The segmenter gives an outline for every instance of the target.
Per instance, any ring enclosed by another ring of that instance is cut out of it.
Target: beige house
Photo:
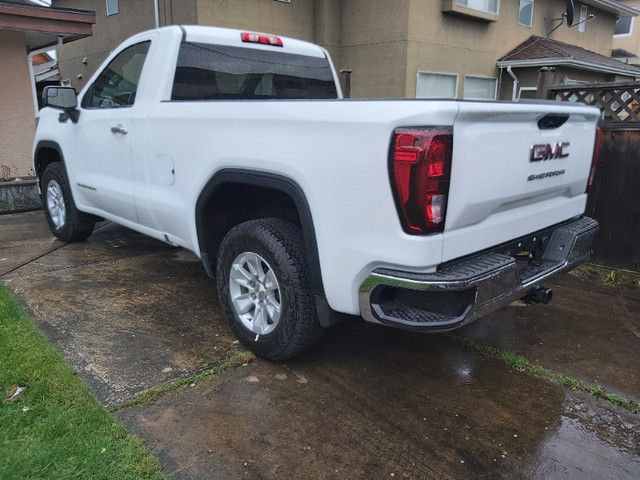
[[[65,9],[54,9],[19,0],[0,1],[0,83],[3,87],[0,91],[0,108],[2,112],[0,116],[0,180],[29,175],[31,171],[31,152],[36,123],[35,86],[33,82],[33,71],[29,63],[36,54],[59,43],[65,43],[91,34],[91,27],[94,22],[93,11],[72,11]]]
[[[61,75],[79,89],[112,49],[127,36],[155,25],[180,24],[212,25],[267,32],[299,38],[321,44],[329,50],[338,70],[351,70],[351,93],[353,97],[425,97],[503,99],[535,95],[539,69],[548,66],[545,82],[612,81],[640,77],[640,70],[620,62],[610,64],[614,29],[619,16],[636,16],[640,11],[625,3],[612,0],[575,0],[573,25],[569,28],[566,16],[566,0],[341,0],[143,0],[129,1],[107,0],[52,0],[55,6],[93,8],[96,12],[96,23],[93,36],[62,49],[59,57]],[[539,47],[537,38],[549,40],[548,52],[564,45],[579,47],[589,59],[567,59],[572,53],[563,52],[558,56],[529,58],[528,54],[532,44]]]

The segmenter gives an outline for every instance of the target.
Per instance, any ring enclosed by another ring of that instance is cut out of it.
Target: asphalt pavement
[[[353,321],[331,330],[316,348],[294,360],[279,365],[261,360],[241,364],[149,403],[117,410],[116,415],[158,455],[166,472],[178,479],[260,479],[425,478],[640,479],[640,416],[597,398],[507,367],[503,362],[475,353],[448,336],[414,334]],[[138,394],[210,369],[241,351],[219,309],[214,284],[194,255],[104,221],[86,243],[64,244],[50,236],[42,211],[15,215],[0,215],[0,280],[13,291],[48,337],[107,408],[116,410]],[[640,289],[620,289],[564,275],[548,286],[554,288],[554,299],[549,306],[530,306],[517,302],[456,332],[461,337],[482,345],[518,353],[555,373],[570,376],[630,400],[640,401],[640,380],[636,372],[640,361]]]

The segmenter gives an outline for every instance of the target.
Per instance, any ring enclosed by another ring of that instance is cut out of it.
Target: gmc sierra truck
[[[53,234],[63,242],[81,241],[90,236],[97,220],[106,219],[197,254],[217,286],[220,303],[236,336],[257,355],[280,361],[301,353],[320,339],[324,329],[348,315],[361,316],[369,322],[421,332],[439,332],[455,329],[519,298],[547,303],[552,293],[540,285],[546,277],[574,267],[588,257],[598,222],[583,216],[588,190],[593,179],[599,137],[597,109],[576,104],[555,102],[520,103],[442,100],[344,100],[330,55],[318,45],[266,34],[199,26],[172,26],[141,33],[127,40],[111,54],[78,95],[71,87],[46,88],[33,152],[46,218]]]

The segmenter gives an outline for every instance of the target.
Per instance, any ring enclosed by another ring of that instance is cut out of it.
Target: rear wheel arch
[[[283,218],[262,218],[241,223],[232,229],[225,237],[220,248],[216,278],[220,305],[233,331],[242,344],[258,355],[273,361],[285,361],[310,348],[320,340],[324,330],[319,320],[310,286],[305,248],[300,227]]]
[[[210,276],[214,277],[217,251],[224,237],[233,227],[246,221],[271,217],[282,218],[300,226],[302,233],[305,247],[312,291],[317,296],[324,297],[324,292],[314,226],[311,212],[303,191],[296,182],[284,176],[263,172],[258,172],[239,169],[228,169],[217,173],[208,183],[200,194],[196,207],[196,223],[199,245],[204,265]]]

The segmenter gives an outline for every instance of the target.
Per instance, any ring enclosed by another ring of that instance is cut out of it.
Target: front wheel
[[[73,200],[65,167],[59,161],[48,165],[43,173],[41,186],[43,207],[50,230],[59,240],[66,242],[72,242],[86,240],[91,234],[94,228],[96,218],[92,215],[81,212],[77,209]]]
[[[311,347],[321,338],[323,330],[318,321],[310,285],[304,245],[300,228],[285,220],[272,218],[246,222],[235,227],[224,238],[219,251],[216,276],[220,302],[234,332],[242,344],[261,357],[276,361],[283,361],[301,353]]]

